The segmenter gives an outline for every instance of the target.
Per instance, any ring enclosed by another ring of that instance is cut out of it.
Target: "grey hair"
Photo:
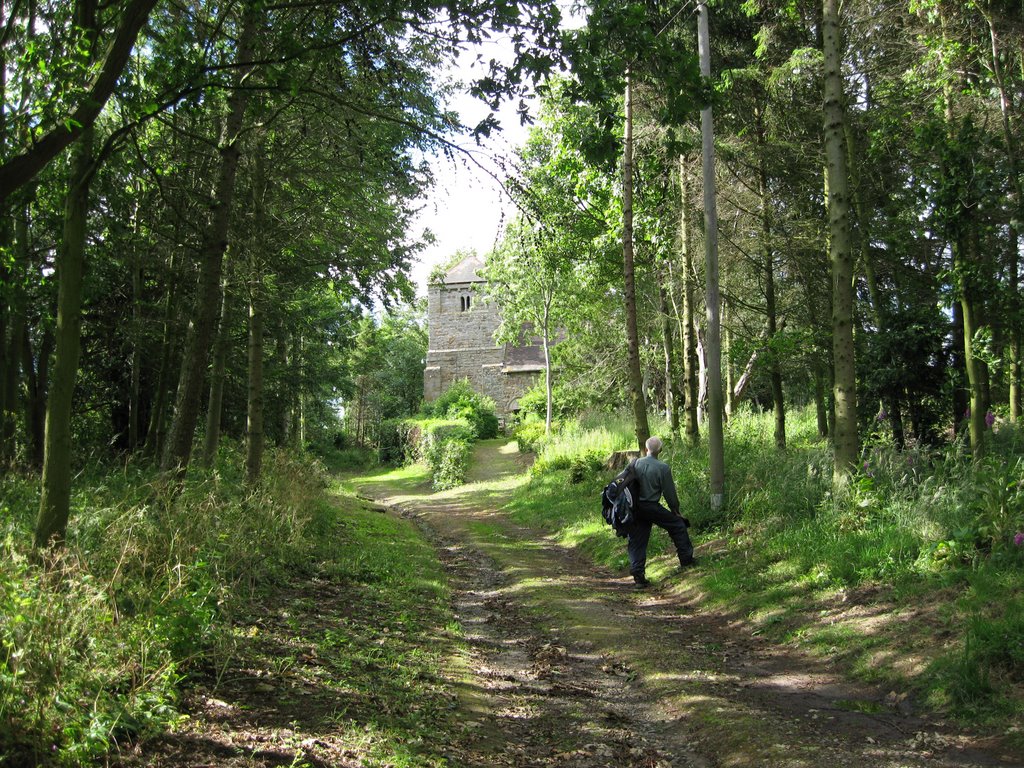
[[[650,454],[655,456],[659,454],[663,446],[663,442],[658,436],[652,436],[647,439],[645,445],[647,450]]]

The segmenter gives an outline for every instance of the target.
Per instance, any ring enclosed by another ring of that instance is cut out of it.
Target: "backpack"
[[[639,492],[634,460],[630,462],[624,470],[606,485],[602,493],[602,512],[604,519],[614,530],[617,536],[624,537],[628,536],[635,519],[635,506],[639,499]]]

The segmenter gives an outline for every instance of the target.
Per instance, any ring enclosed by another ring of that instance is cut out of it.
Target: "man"
[[[658,525],[668,533],[675,545],[681,569],[694,564],[693,547],[687,532],[688,522],[680,515],[678,498],[669,465],[659,460],[658,456],[663,446],[663,441],[657,437],[650,437],[646,442],[646,455],[634,463],[639,493],[635,511],[635,522],[628,536],[628,552],[630,563],[630,571],[638,588],[646,588],[650,582],[645,578],[646,552],[652,525]],[[669,506],[668,510],[659,503],[663,495]]]

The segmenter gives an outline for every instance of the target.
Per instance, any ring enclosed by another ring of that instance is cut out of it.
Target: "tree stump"
[[[626,450],[624,451],[616,451],[609,455],[605,462],[605,469],[619,471],[626,467],[631,460],[641,457],[639,450]]]

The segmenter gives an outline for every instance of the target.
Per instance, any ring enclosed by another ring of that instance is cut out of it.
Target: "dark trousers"
[[[630,564],[630,574],[635,575],[645,575],[646,553],[652,526],[657,525],[666,531],[674,543],[681,566],[687,565],[693,558],[693,547],[687,532],[687,527],[682,518],[674,514],[660,504],[640,502],[635,511],[636,520],[628,536],[628,553]]]

